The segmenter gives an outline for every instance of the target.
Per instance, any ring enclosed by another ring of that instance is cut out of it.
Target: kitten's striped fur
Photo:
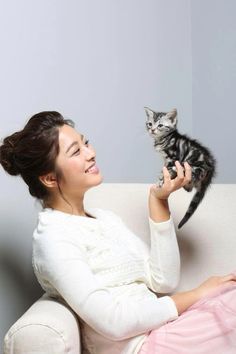
[[[144,107],[147,115],[146,127],[149,133],[154,138],[154,148],[161,153],[164,159],[164,164],[167,167],[172,179],[176,177],[177,173],[176,172],[175,161],[178,160],[183,165],[184,161],[188,162],[192,169],[192,178],[191,182],[183,187],[186,191],[190,192],[194,187],[196,191],[186,213],[178,226],[179,229],[185,224],[195,211],[202,200],[208,187],[216,173],[216,161],[209,149],[205,147],[198,141],[178,132],[177,129],[177,110],[174,109],[169,112],[156,112],[147,107]],[[159,180],[159,186],[162,186],[163,182],[163,175],[162,171]]]

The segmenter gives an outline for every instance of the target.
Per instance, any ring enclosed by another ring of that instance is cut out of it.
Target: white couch
[[[223,275],[236,269],[236,259],[235,255],[236,245],[236,185],[230,184],[214,184],[207,192],[205,197],[195,213],[185,225],[178,231],[177,226],[186,211],[194,192],[188,193],[182,189],[177,191],[170,196],[169,203],[171,212],[174,219],[181,256],[181,279],[176,291],[184,291],[194,287],[211,275]],[[79,324],[79,320],[75,313],[68,307],[44,294],[14,323],[5,335],[4,346],[4,354],[77,354],[82,353]],[[85,206],[98,207],[109,209],[119,214],[131,229],[149,244],[148,211],[147,203],[150,184],[127,184],[104,183],[86,192]]]

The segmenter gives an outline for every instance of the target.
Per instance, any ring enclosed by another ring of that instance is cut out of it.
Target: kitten
[[[216,161],[209,149],[200,144],[199,141],[190,138],[186,135],[179,133],[177,129],[177,110],[174,109],[169,112],[157,112],[152,110],[145,106],[144,108],[147,115],[146,128],[149,133],[154,139],[154,148],[161,153],[164,159],[164,163],[168,170],[172,179],[177,176],[175,161],[178,159],[182,166],[185,160],[188,162],[192,169],[192,180],[182,188],[189,192],[196,187],[196,191],[186,213],[178,226],[179,229],[185,224],[195,211],[202,200],[208,187],[216,173]],[[159,180],[159,186],[161,187],[163,183],[163,172],[160,173]]]

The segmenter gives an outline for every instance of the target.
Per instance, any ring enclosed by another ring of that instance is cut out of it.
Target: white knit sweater
[[[33,256],[32,261],[35,274],[42,287],[50,296],[57,297],[68,304],[80,318],[82,333],[82,343],[87,353],[98,354],[132,354],[137,353],[149,332],[178,317],[178,313],[174,302],[168,294],[158,298],[154,292],[163,293],[168,293],[174,290],[178,283],[180,270],[180,255],[173,221],[171,215],[169,220],[159,223],[155,222],[149,217],[151,248],[128,228],[119,216],[110,211],[98,208],[87,209],[87,212],[95,218],[67,214],[50,208],[45,208],[39,214],[38,224],[33,235]]]

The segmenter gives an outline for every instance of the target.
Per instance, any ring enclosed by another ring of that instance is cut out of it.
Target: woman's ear
[[[57,179],[55,173],[52,172],[41,176],[39,176],[39,180],[40,180],[42,184],[48,188],[54,188],[58,186]]]

